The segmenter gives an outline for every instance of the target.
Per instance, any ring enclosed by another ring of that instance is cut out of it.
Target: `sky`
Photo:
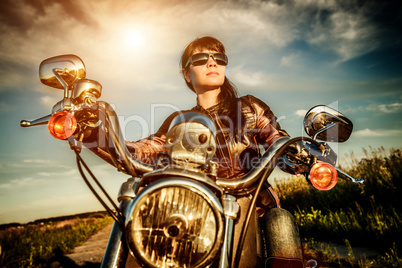
[[[184,47],[195,38],[208,35],[218,38],[225,45],[229,60],[226,76],[237,86],[240,95],[254,95],[268,104],[278,118],[279,123],[292,136],[304,135],[302,121],[307,109],[319,104],[331,105],[354,122],[354,131],[348,142],[331,145],[339,156],[339,164],[348,164],[351,154],[357,159],[366,157],[364,151],[383,147],[387,150],[402,147],[402,35],[402,13],[396,1],[367,1],[349,0],[339,1],[309,0],[187,1],[142,0],[124,1],[67,0],[45,1],[1,0],[0,6],[0,224],[14,222],[24,223],[41,218],[66,215],[103,209],[83,183],[76,167],[74,154],[65,142],[51,138],[46,126],[23,128],[18,125],[22,119],[31,120],[50,114],[53,105],[63,98],[63,91],[45,86],[39,81],[38,66],[44,59],[63,54],[75,54],[84,61],[87,71],[87,78],[98,81],[103,87],[101,99],[115,106],[126,140],[137,140],[155,132],[166,117],[175,110],[192,108],[196,104],[195,95],[186,86],[180,73],[179,60]],[[85,150],[83,156],[114,200],[120,185],[129,178]]]

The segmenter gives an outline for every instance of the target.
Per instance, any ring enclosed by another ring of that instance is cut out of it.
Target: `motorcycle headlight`
[[[131,213],[126,222],[126,232],[129,248],[140,261],[151,267],[205,267],[214,260],[221,246],[223,239],[223,209],[217,197],[206,187],[198,183],[182,179],[175,179],[171,178],[155,182],[143,189],[135,198],[131,206]]]

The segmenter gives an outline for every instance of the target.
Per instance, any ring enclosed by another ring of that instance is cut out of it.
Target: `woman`
[[[182,54],[181,61],[182,73],[187,85],[197,96],[197,105],[189,111],[202,113],[208,116],[214,121],[217,128],[217,139],[218,149],[216,155],[216,159],[219,164],[218,177],[223,178],[239,178],[249,171],[261,155],[259,145],[266,149],[272,145],[278,138],[288,135],[278,124],[274,115],[268,106],[260,100],[250,95],[238,98],[235,87],[225,76],[228,61],[223,44],[218,40],[212,37],[203,37],[195,40],[188,45]],[[176,112],[168,117],[156,133],[145,139],[133,143],[127,142],[129,149],[137,159],[147,162],[156,161],[157,153],[164,150],[166,136],[171,120],[180,112]]]
[[[219,163],[218,178],[238,178],[244,176],[256,163],[261,155],[260,150],[260,145],[265,149],[269,148],[276,140],[288,134],[280,128],[273,113],[265,103],[250,95],[239,98],[234,86],[225,75],[228,61],[223,44],[217,39],[208,36],[196,39],[187,46],[182,54],[181,61],[182,74],[189,89],[197,94],[197,105],[189,111],[202,113],[210,117],[214,122],[217,128],[217,149],[215,162]],[[166,136],[171,120],[179,113],[175,112],[167,118],[158,131],[149,137],[136,142],[127,142],[128,148],[137,159],[147,162],[155,162],[158,152],[164,151]],[[256,228],[248,232],[239,267],[254,267],[258,265],[257,261],[246,257],[253,256],[257,250],[255,240]],[[280,206],[278,197],[272,188],[268,185],[261,193],[257,207],[258,216],[263,216],[264,212],[271,208]],[[281,218],[282,222],[292,220],[281,210],[271,210],[276,212],[274,217]],[[241,206],[240,210],[248,208],[249,198],[237,199]],[[240,212],[240,217],[236,225],[241,226],[244,220],[245,213]],[[238,239],[239,231],[235,230],[234,242]],[[256,217],[250,226],[257,226]],[[291,221],[288,229],[294,229]]]
[[[260,100],[250,95],[239,97],[234,86],[225,75],[228,61],[223,44],[217,39],[208,36],[196,39],[185,48],[181,58],[182,73],[187,85],[197,96],[197,106],[187,111],[175,112],[166,119],[158,131],[147,138],[134,142],[126,142],[127,147],[136,159],[149,163],[154,163],[159,152],[165,151],[166,134],[173,118],[181,112],[199,112],[211,118],[217,127],[217,151],[214,159],[219,165],[217,174],[219,178],[238,178],[244,176],[257,162],[261,155],[260,146],[267,150],[278,138],[288,135],[278,124],[274,115],[268,106]],[[239,267],[255,267],[259,265],[257,258],[248,258],[258,251],[256,244],[257,216],[255,216],[249,226],[255,228],[249,228],[243,249]],[[260,193],[256,214],[262,217],[269,208],[280,208],[279,199],[271,186],[267,184],[265,190]],[[236,223],[234,241],[238,241],[239,231],[237,227],[241,227],[245,219],[245,213],[241,211],[247,209],[250,202],[248,196],[237,200],[240,205],[240,217]],[[276,236],[285,236],[279,231],[274,230]],[[287,215],[284,215],[285,220],[289,220]],[[283,213],[274,217],[279,218]],[[293,229],[293,223],[289,223]],[[107,160],[107,156],[102,158]],[[233,245],[236,250],[237,245]],[[101,156],[98,150],[97,154]]]

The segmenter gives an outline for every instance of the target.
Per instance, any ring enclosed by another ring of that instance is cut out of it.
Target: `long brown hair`
[[[235,140],[238,140],[239,135],[243,131],[244,119],[241,112],[241,108],[240,101],[238,101],[238,93],[236,88],[234,84],[225,76],[224,82],[221,87],[221,91],[218,96],[218,101],[220,108],[220,115],[229,117],[233,124],[234,128],[234,133],[233,133]],[[206,37],[197,38],[188,45],[183,52],[181,58],[181,65],[182,73],[185,69],[188,71],[189,66],[185,66],[190,56],[193,55],[196,50],[200,51],[204,50],[217,51],[215,52],[225,53],[225,47],[220,41],[215,38],[208,36],[204,36]],[[188,87],[194,92],[196,92],[191,83],[185,81]]]

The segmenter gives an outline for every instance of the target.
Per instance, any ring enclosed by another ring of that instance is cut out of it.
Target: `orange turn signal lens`
[[[48,123],[48,129],[51,135],[56,138],[58,139],[62,139],[63,140],[69,138],[75,131],[77,127],[77,122],[74,116],[71,114],[65,111],[61,111],[56,113],[50,118],[50,119]]]
[[[314,165],[313,166],[310,171],[310,181],[311,183],[316,189],[325,191],[328,190],[332,189],[337,183],[338,177],[336,169],[330,164],[323,162],[319,162]]]

